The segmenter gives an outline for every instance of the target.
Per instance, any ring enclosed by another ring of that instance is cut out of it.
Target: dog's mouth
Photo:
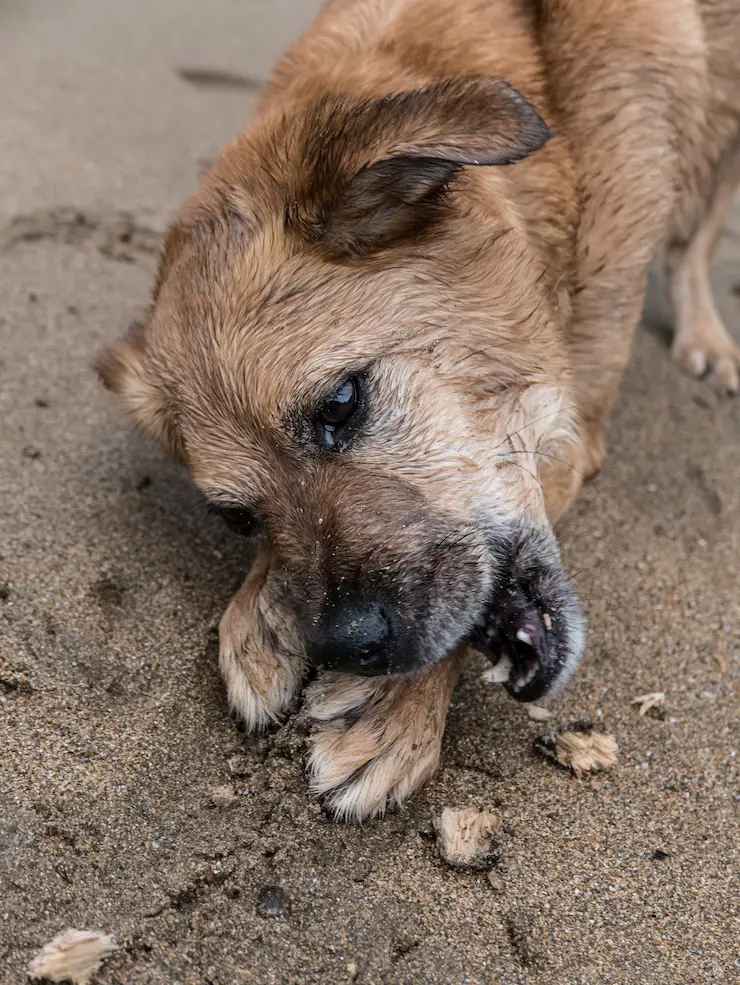
[[[502,684],[514,699],[524,702],[532,702],[563,686],[581,657],[584,636],[583,623],[579,608],[559,568],[549,565],[542,567],[525,563],[524,568],[515,561],[512,571],[495,594],[470,638],[471,645],[491,660],[492,668],[485,674],[488,680]]]
[[[557,655],[553,661],[554,639],[554,624],[552,614],[546,611],[539,612],[532,606],[509,605],[502,608],[496,607],[484,624],[476,628],[471,640],[473,647],[486,655],[493,665],[485,675],[487,680],[503,684],[510,695],[520,701],[535,701],[549,690],[556,675]]]

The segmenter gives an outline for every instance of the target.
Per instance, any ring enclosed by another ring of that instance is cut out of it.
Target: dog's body
[[[309,661],[325,669],[305,698],[312,722],[311,782],[340,816],[368,817],[405,798],[436,768],[448,700],[471,643],[512,663],[509,690],[528,701],[563,684],[582,653],[582,622],[559,565],[551,528],[604,458],[603,429],[642,309],[648,266],[662,250],[667,258],[676,316],[675,355],[691,373],[707,373],[727,391],[739,390],[740,356],[711,302],[707,268],[721,222],[740,174],[740,0],[332,0],[275,69],[253,127],[226,149],[168,236],[150,317],[100,360],[100,372],[141,425],[187,465],[206,496],[237,526],[251,525],[259,539],[255,564],[221,623],[221,661],[232,705],[253,729],[280,717],[291,704]]]

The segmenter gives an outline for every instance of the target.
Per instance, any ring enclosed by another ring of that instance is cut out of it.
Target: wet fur
[[[141,428],[185,464],[206,496],[217,502],[249,501],[266,528],[256,563],[221,624],[221,663],[231,703],[252,729],[280,719],[299,690],[306,660],[305,626],[315,619],[328,586],[367,577],[386,580],[419,627],[411,646],[418,675],[387,680],[324,675],[305,694],[306,715],[314,722],[310,782],[341,817],[367,818],[403,801],[436,767],[449,696],[466,659],[463,638],[504,576],[494,548],[514,530],[540,545],[549,570],[560,571],[551,528],[604,459],[603,426],[622,374],[642,307],[648,266],[662,251],[668,265],[677,326],[674,354],[688,370],[708,374],[722,389],[737,391],[740,358],[713,305],[706,272],[722,216],[740,176],[740,2],[729,0],[333,0],[275,68],[253,126],[224,151],[168,233],[149,317],[99,358],[98,371]],[[311,411],[348,372],[367,372],[372,399],[354,445],[340,461],[319,455],[311,439]],[[572,610],[555,686],[562,686],[581,652],[582,624]]]

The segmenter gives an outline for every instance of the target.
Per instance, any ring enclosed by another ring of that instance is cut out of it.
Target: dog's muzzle
[[[309,630],[308,659],[314,667],[366,676],[414,674],[443,656],[464,639],[491,659],[493,679],[503,682],[511,695],[520,701],[533,701],[564,686],[582,656],[585,623],[562,570],[558,551],[550,531],[514,533],[510,529],[493,534],[490,553],[496,567],[489,598],[483,600],[477,615],[451,604],[449,615],[450,632],[443,647],[434,647],[445,627],[432,633],[423,614],[404,620],[386,592],[372,592],[370,577],[357,591],[337,597],[324,606],[322,614]],[[458,619],[460,637],[454,631]]]

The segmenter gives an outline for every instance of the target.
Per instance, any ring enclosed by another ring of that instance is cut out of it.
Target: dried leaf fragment
[[[588,732],[582,733],[567,731],[558,736],[555,747],[555,757],[562,766],[570,768],[576,777],[580,777],[583,773],[608,769],[616,763],[618,747],[615,737],[609,733],[597,732]]]
[[[439,852],[444,861],[451,866],[459,868],[482,869],[488,868],[498,860],[500,849],[496,837],[501,830],[502,823],[500,817],[490,812],[473,808],[456,809],[447,807],[443,810],[441,815],[433,820]]]
[[[118,948],[112,937],[99,931],[81,931],[71,928],[66,930],[44,946],[28,966],[29,976],[35,979],[47,979],[53,982],[71,981],[75,985],[88,985],[91,977],[99,968],[103,960]]]
[[[635,705],[639,705],[639,716],[644,716],[647,712],[653,708],[663,708],[665,704],[665,692],[654,692],[644,694],[632,699],[631,704]]]

